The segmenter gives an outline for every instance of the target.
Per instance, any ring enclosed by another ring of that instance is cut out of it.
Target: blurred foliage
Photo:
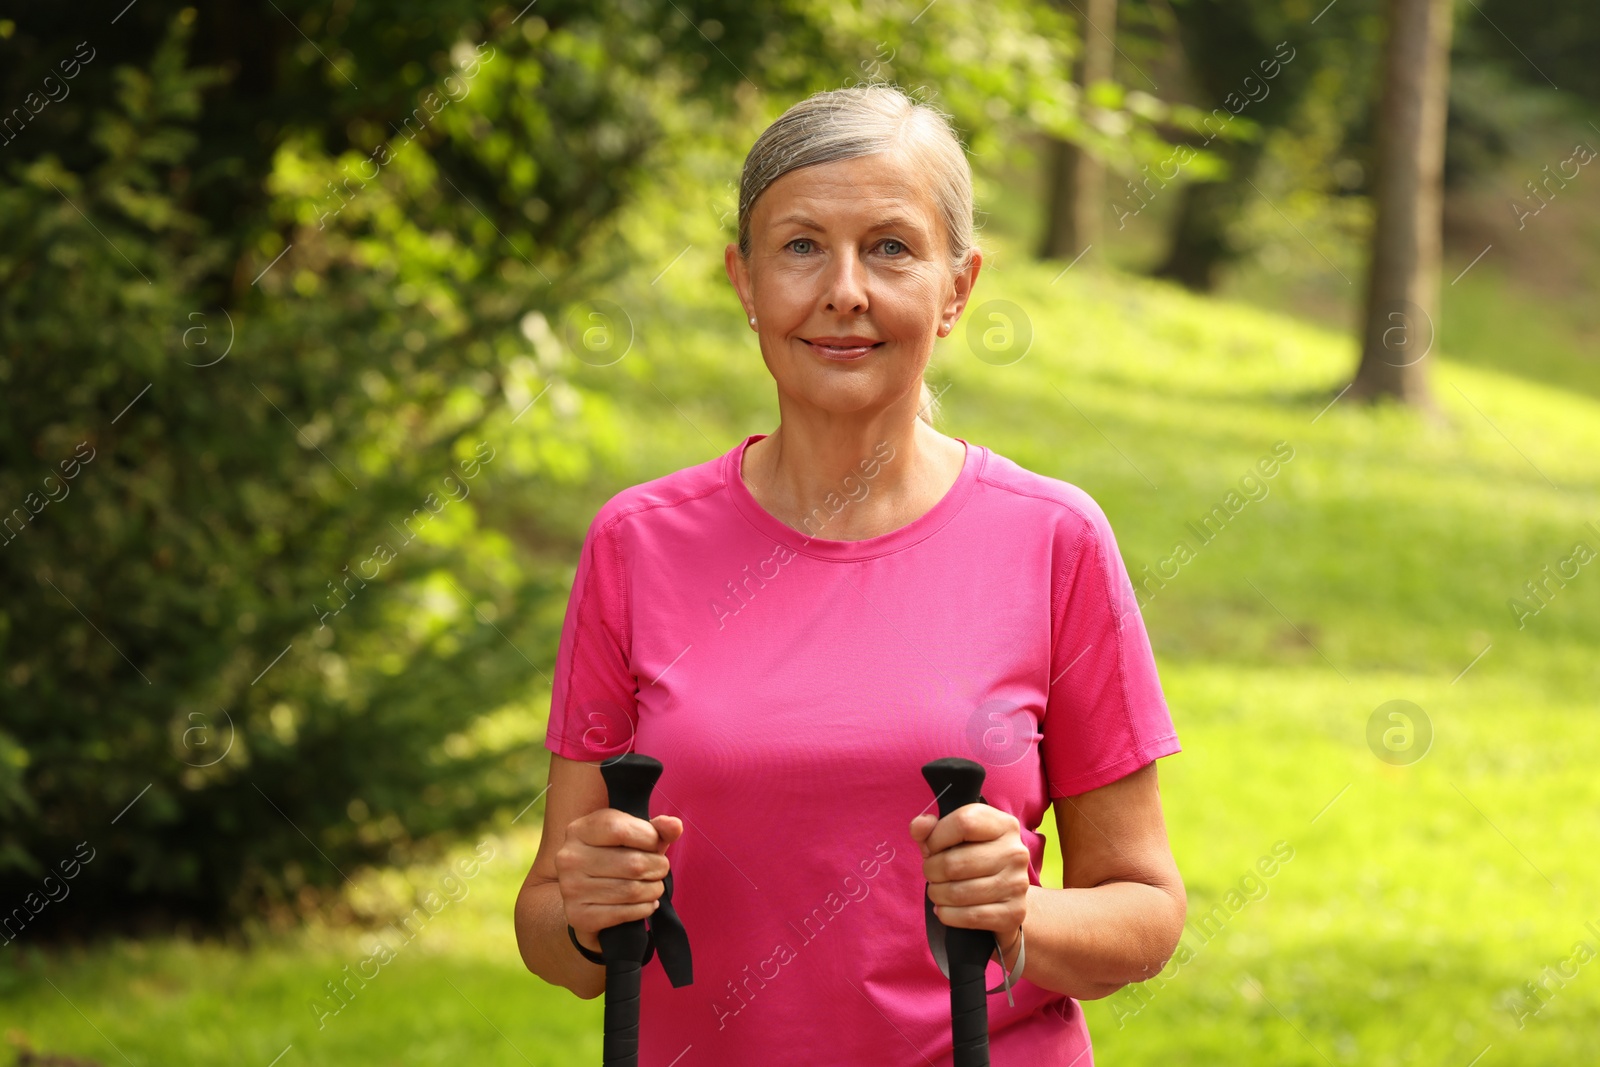
[[[1259,246],[1262,231],[1249,224],[1257,214],[1261,170],[1271,156],[1292,156],[1314,193],[1338,193],[1329,180],[1334,156],[1348,151],[1366,117],[1383,25],[1375,0],[1351,0],[1327,7],[1304,0],[1269,4],[1254,0],[1173,0],[1169,32],[1180,50],[1186,98],[1215,120],[1193,130],[1191,139],[1210,144],[1220,121],[1231,125],[1235,114],[1248,123],[1253,136],[1215,141],[1222,166],[1215,175],[1189,174],[1165,252],[1154,273],[1202,291],[1215,288],[1221,270]],[[1284,152],[1279,139],[1298,141]]]
[[[641,371],[593,372],[607,361],[571,324],[653,242],[702,220],[625,229],[625,208],[659,189],[729,187],[755,132],[804,93],[868,81],[892,81],[951,113],[974,155],[1001,152],[1024,130],[1081,136],[1134,161],[1166,147],[1152,131],[1172,111],[1152,97],[1114,92],[1100,126],[1084,129],[1068,71],[1077,44],[1069,21],[1043,3],[840,6],[818,0],[697,4],[694,23],[670,0],[500,6],[416,1],[383,6],[281,2],[194,9],[143,3],[102,19],[38,3],[0,20],[0,99],[24,108],[0,136],[0,509],[14,518],[0,551],[0,895],[20,900],[82,841],[97,851],[78,877],[75,922],[178,913],[221,921],[267,903],[303,907],[364,865],[406,862],[534,799],[544,775],[537,723],[592,486],[623,483],[624,418],[612,396]],[[629,324],[616,320],[603,344],[621,344]],[[728,194],[716,230],[732,237]]]
[[[1006,193],[990,176],[1023,166],[1039,132],[1079,141],[1130,177],[1170,159],[1174,141],[1198,147],[1204,123],[1284,41],[1296,52],[1263,95],[1188,163],[1179,238],[1223,261],[1284,220],[1323,241],[1310,216],[1352,243],[1363,228],[1367,106],[1380,24],[1374,0],[1325,8],[1231,0],[1128,1],[1129,52],[1163,74],[1176,54],[1188,84],[1073,86],[1077,15],[1040,0],[975,5],[781,0],[753,5],[636,0],[484,7],[459,0],[408,0],[384,7],[287,1],[195,8],[147,2],[93,15],[36,2],[0,21],[0,348],[0,884],[17,899],[85,840],[98,850],[77,889],[109,906],[79,911],[115,919],[157,909],[220,920],[270,901],[300,907],[363,865],[407,862],[536,797],[545,759],[536,726],[579,540],[596,491],[631,479],[630,404],[665,397],[648,362],[611,365],[636,332],[628,311],[655,298],[624,278],[639,263],[673,264],[691,246],[733,239],[738,169],[753,137],[795,99],[817,90],[888,81],[950,113],[977,166],[980,204]],[[1480,62],[1458,80],[1470,171],[1526,113],[1493,79],[1528,81],[1476,35],[1465,38]],[[737,403],[710,397],[711,418],[735,420]],[[1273,204],[1238,189],[1254,173]]]
[[[1463,9],[1460,13],[1464,30],[1471,34],[1476,54],[1522,84],[1573,93],[1590,106],[1600,102],[1600,70],[1592,59],[1600,48],[1600,22],[1593,4],[1582,0],[1484,0],[1473,10]]]
[[[1592,56],[1600,43],[1600,20],[1593,5],[1560,0],[1519,0],[1517,4],[1489,3],[1458,10],[1454,49],[1445,176],[1446,187],[1459,188],[1493,177],[1507,160],[1530,153],[1546,132],[1568,126],[1594,145],[1588,123],[1600,98],[1600,80],[1595,77]]]
[[[508,446],[500,396],[509,346],[497,329],[515,310],[518,275],[478,249],[482,216],[417,184],[431,169],[419,144],[359,196],[376,220],[365,235],[298,226],[276,189],[289,166],[276,157],[262,173],[212,153],[197,130],[208,88],[224,85],[225,70],[191,62],[195,18],[187,11],[173,20],[146,63],[116,66],[104,99],[76,95],[95,154],[75,169],[32,128],[0,198],[6,507],[60,493],[2,548],[5,730],[17,745],[32,817],[5,820],[7,899],[22,897],[81,840],[97,851],[74,888],[104,906],[75,913],[122,921],[148,904],[208,917],[339,880],[346,865],[390,860],[518,800],[537,769],[531,736],[480,744],[473,728],[483,714],[527,694],[529,665],[484,618],[519,617],[559,590],[553,578],[524,572],[505,537],[485,527],[474,491],[531,477],[533,466]],[[252,213],[208,212],[204,194],[231,173],[248,209],[255,184],[268,186]],[[62,492],[50,472],[82,441],[94,454]],[[442,142],[452,134],[442,115],[429,129]]]
[[[1212,289],[1225,268],[1273,244],[1297,227],[1350,271],[1359,272],[1371,219],[1366,201],[1376,161],[1373,119],[1385,30],[1385,6],[1374,0],[1264,2],[1260,0],[1124,0],[1130,28],[1149,54],[1153,38],[1177,53],[1167,61],[1179,74],[1165,94],[1206,112],[1249,95],[1243,81],[1281,39],[1297,51],[1261,98],[1243,107],[1255,135],[1215,142],[1216,169],[1188,171],[1168,245],[1154,272],[1198,289]],[[1461,4],[1454,23],[1445,182],[1451,189],[1482,181],[1552,128],[1564,125],[1580,130],[1600,90],[1591,59],[1600,29],[1592,4],[1579,0]],[[1144,77],[1129,59],[1120,74],[1131,82]]]

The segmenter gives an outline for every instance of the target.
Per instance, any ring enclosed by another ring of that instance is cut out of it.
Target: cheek
[[[886,288],[881,297],[881,302],[887,306],[892,305],[897,314],[903,317],[921,318],[930,316],[937,300],[937,289],[922,279],[906,279],[898,282],[892,289]]]
[[[922,276],[899,279],[881,302],[885,316],[892,316],[896,332],[901,335],[934,336],[945,300],[945,290],[938,279]]]
[[[930,315],[935,315],[944,302],[949,288],[948,280],[942,275],[930,271],[920,272],[905,279],[903,288],[909,299],[913,299],[920,305],[930,310]]]
[[[769,324],[775,328],[787,328],[792,324],[803,321],[814,305],[814,284],[803,275],[774,270],[752,278],[754,312],[764,328]]]

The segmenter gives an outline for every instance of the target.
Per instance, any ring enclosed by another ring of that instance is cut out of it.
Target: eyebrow
[[[912,219],[898,215],[884,218],[869,228],[875,230],[893,228],[902,228],[921,232],[922,225]],[[821,231],[827,228],[810,217],[795,213],[791,213],[776,220],[771,224],[775,227],[793,224]]]

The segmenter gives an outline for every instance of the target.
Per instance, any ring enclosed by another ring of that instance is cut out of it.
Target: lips
[[[854,335],[841,337],[832,336],[800,339],[820,355],[832,359],[857,359],[885,343],[885,342]]]

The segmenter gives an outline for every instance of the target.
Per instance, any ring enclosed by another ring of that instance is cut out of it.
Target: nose
[[[853,246],[847,246],[829,265],[825,281],[824,295],[827,311],[859,314],[867,309],[866,268]]]

